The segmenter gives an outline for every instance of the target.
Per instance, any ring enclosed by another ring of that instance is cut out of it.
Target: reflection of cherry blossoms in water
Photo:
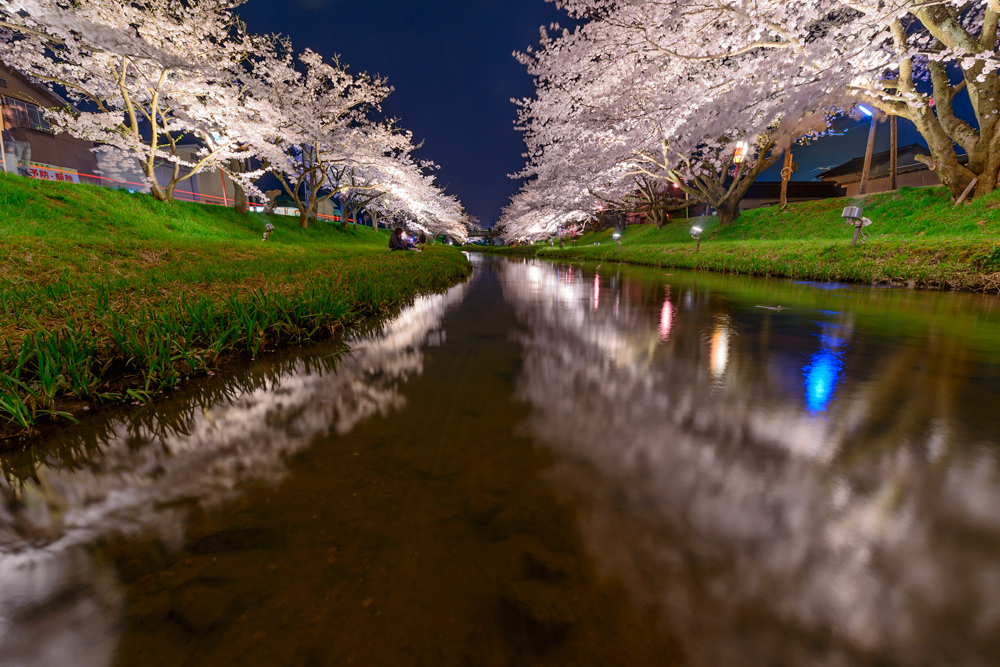
[[[461,285],[442,295],[420,297],[376,334],[350,341],[351,352],[339,358],[293,360],[249,390],[231,392],[225,400],[206,401],[201,393],[187,402],[174,398],[151,408],[162,413],[147,429],[119,419],[104,425],[98,455],[69,465],[41,464],[32,479],[0,483],[4,504],[0,506],[0,665],[109,665],[118,641],[122,598],[110,569],[95,562],[90,552],[93,542],[116,535],[151,531],[162,535],[165,543],[182,546],[186,507],[212,507],[233,496],[239,486],[252,481],[278,483],[285,474],[285,457],[309,446],[317,436],[346,433],[364,419],[400,408],[405,400],[398,388],[403,381],[423,372],[423,346],[443,342],[442,320],[447,310],[462,301],[467,287]],[[268,373],[266,360],[247,373]],[[162,428],[162,423],[179,422],[179,428]]]
[[[622,579],[639,600],[657,606],[682,639],[691,665],[825,665],[900,664],[994,665],[1000,649],[1000,565],[993,546],[1000,541],[1000,485],[993,448],[964,449],[949,426],[928,433],[904,414],[874,415],[879,375],[866,382],[845,383],[843,330],[826,325],[806,373],[807,407],[798,392],[781,393],[772,382],[776,362],[735,334],[737,314],[691,300],[682,325],[673,329],[670,346],[655,345],[661,332],[649,305],[622,303],[620,317],[591,310],[585,298],[569,303],[561,292],[544,293],[546,265],[504,264],[504,294],[528,329],[519,395],[534,409],[526,431],[564,456],[554,472],[560,488],[577,503],[579,520],[590,551],[606,574]],[[840,396],[837,412],[817,421],[810,411],[828,405],[835,388]],[[768,334],[813,339],[806,329]],[[519,275],[533,270],[535,289],[527,290]],[[868,420],[881,420],[870,439],[864,435]],[[876,437],[885,431],[895,434],[892,442]],[[757,320],[776,316],[754,311]]]
[[[596,312],[599,308],[600,302],[600,277],[599,273],[595,272],[594,280],[593,295],[593,308]]]

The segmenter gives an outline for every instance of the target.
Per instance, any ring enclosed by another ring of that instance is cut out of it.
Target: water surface
[[[0,462],[0,665],[51,665],[990,665],[1000,663],[1000,482],[997,458],[1000,418],[1000,299],[994,296],[932,293],[595,265],[478,258],[471,282],[420,300],[370,334],[318,349],[275,357],[191,386],[155,405],[100,416]]]

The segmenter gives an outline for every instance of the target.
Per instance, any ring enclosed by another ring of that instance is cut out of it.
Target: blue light
[[[832,401],[844,370],[843,356],[846,351],[846,341],[843,337],[835,335],[836,325],[822,325],[823,332],[819,336],[821,347],[812,356],[808,364],[803,367],[804,378],[805,400],[808,410],[812,413],[825,412]]]
[[[867,116],[872,116],[873,112],[866,107],[862,105],[859,105],[858,108],[861,111]]]
[[[843,364],[839,354],[832,350],[823,349],[812,356],[809,364],[803,369],[805,374],[806,403],[810,412],[816,413],[825,411],[832,400]]]

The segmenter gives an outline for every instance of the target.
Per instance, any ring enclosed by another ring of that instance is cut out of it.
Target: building
[[[918,155],[929,155],[928,149],[920,144],[916,143],[897,149],[897,187],[914,187],[940,185],[940,181],[936,173],[925,164],[914,159]],[[816,178],[835,185],[848,197],[857,196],[860,191],[860,183],[864,166],[864,156],[860,156],[833,168],[825,171]],[[872,154],[871,168],[866,193],[877,193],[889,190],[890,150]],[[958,157],[960,162],[965,163],[969,158],[964,154]]]
[[[21,126],[20,135],[31,145],[31,175],[35,178],[73,182],[99,183],[96,155],[92,151],[94,144],[63,133],[56,134],[44,114],[44,108],[67,105],[66,100],[31,82],[23,75],[5,66],[0,63],[0,95],[5,103],[11,107]],[[16,172],[16,164],[5,164],[5,170]]]

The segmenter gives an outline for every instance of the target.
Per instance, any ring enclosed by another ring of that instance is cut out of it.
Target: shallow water
[[[0,458],[0,665],[939,665],[1000,664],[1000,299],[991,296],[931,293],[630,268],[477,258],[471,282],[419,300],[377,331],[342,344],[272,358],[191,386],[134,413],[99,416],[27,451]]]

